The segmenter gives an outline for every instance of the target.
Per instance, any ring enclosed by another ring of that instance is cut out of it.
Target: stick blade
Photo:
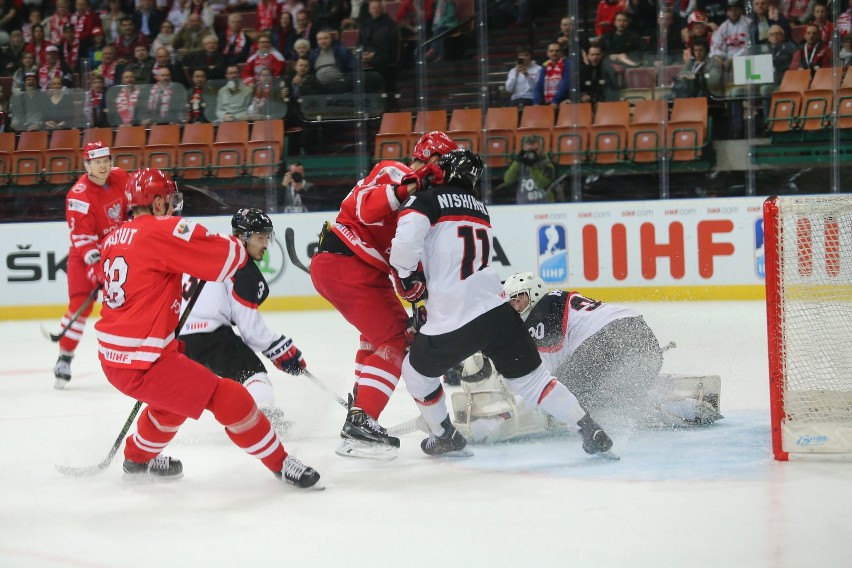
[[[80,478],[83,477],[91,477],[101,473],[109,467],[111,460],[106,462],[102,462],[98,465],[86,467],[74,467],[59,465],[55,465],[55,469],[60,473],[67,476]]]
[[[40,325],[40,329],[43,336],[53,342],[58,342],[61,338],[63,334],[55,334],[51,333],[48,329],[46,329],[44,325]]]

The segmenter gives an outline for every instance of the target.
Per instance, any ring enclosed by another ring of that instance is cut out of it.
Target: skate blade
[[[170,483],[183,478],[184,474],[183,472],[177,475],[166,477],[153,475],[146,473],[125,473],[122,474],[122,478],[126,483],[133,484]]]
[[[450,458],[455,459],[472,457],[475,453],[470,449],[466,447],[464,449],[447,452],[434,457],[443,458]]]
[[[398,449],[394,447],[386,445],[352,440],[343,440],[340,445],[335,451],[336,454],[345,457],[386,461],[392,461],[398,457]]]
[[[55,378],[54,388],[58,390],[64,390],[70,381],[71,380],[60,379],[62,378]]]
[[[594,455],[607,460],[616,461],[620,460],[620,456],[611,450],[607,450],[609,451],[595,453]]]

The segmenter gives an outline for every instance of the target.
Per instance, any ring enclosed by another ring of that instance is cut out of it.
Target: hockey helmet
[[[101,142],[89,142],[84,146],[83,153],[83,160],[88,160],[103,157],[110,157],[110,148]]]
[[[432,131],[422,135],[415,145],[412,154],[415,159],[425,163],[434,155],[443,155],[460,147],[445,133],[441,131]]]
[[[242,235],[246,240],[254,233],[268,234],[273,239],[273,224],[269,216],[261,210],[256,208],[242,208],[235,213],[231,220],[232,231],[234,235]]]
[[[158,169],[144,168],[131,173],[126,186],[126,192],[129,206],[151,206],[158,195],[171,204],[175,211],[179,211],[183,204],[182,195],[177,189],[176,183],[166,174]]]
[[[448,185],[453,185],[471,190],[476,186],[484,170],[484,165],[480,156],[472,152],[466,148],[459,148],[448,153],[442,156],[438,162],[439,167],[444,172],[443,180],[443,184]]]
[[[504,283],[504,290],[509,298],[513,298],[521,294],[527,294],[529,299],[529,303],[520,313],[522,319],[525,321],[531,311],[538,302],[547,292],[543,280],[532,272],[521,272],[513,275],[506,279]]]

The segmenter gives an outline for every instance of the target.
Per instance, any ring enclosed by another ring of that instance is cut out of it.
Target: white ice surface
[[[721,375],[723,421],[708,429],[673,431],[611,431],[623,460],[611,463],[584,455],[575,436],[476,448],[474,457],[461,461],[428,458],[419,449],[420,434],[404,435],[399,459],[390,463],[348,459],[334,455],[345,411],[315,384],[271,370],[279,404],[295,423],[285,442],[288,450],[320,471],[327,490],[307,493],[280,484],[262,465],[233,446],[208,413],[198,422],[188,421],[166,452],[184,461],[185,478],[172,484],[129,484],[121,478],[119,454],[109,470],[91,479],[66,478],[55,471],[54,464],[94,465],[104,458],[134,404],[108,384],[99,370],[91,324],[73,363],[74,378],[64,392],[52,389],[56,347],[39,334],[39,323],[56,330],[57,321],[0,322],[3,362],[0,368],[0,567],[306,566],[385,567],[621,566],[626,567],[841,567],[852,566],[852,469],[849,463],[776,463],[770,451],[764,308],[760,302],[636,304],[663,343],[675,340],[679,347],[667,354],[663,372]],[[294,337],[314,374],[343,396],[350,389],[356,333],[334,312],[266,314],[271,327]],[[389,427],[416,416],[415,406],[401,387],[380,421]]]

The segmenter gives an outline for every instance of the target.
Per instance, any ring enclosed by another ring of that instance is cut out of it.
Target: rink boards
[[[611,301],[763,299],[764,280],[762,198],[718,198],[710,199],[563,204],[490,207],[495,240],[492,250],[492,264],[503,278],[519,271],[536,271],[550,287],[577,289],[592,297]],[[0,319],[44,318],[60,315],[66,306],[65,261],[68,249],[68,228],[64,222],[0,224],[0,249],[5,258],[0,286]],[[270,284],[270,297],[263,306],[268,309],[313,309],[329,307],[316,293],[307,274],[292,265],[284,249],[284,228],[293,227],[297,252],[303,263],[308,264],[316,248],[317,236],[324,220],[334,220],[334,212],[271,215],[276,228],[276,241],[260,266]],[[196,218],[198,222],[215,232],[230,232],[230,216]]]

